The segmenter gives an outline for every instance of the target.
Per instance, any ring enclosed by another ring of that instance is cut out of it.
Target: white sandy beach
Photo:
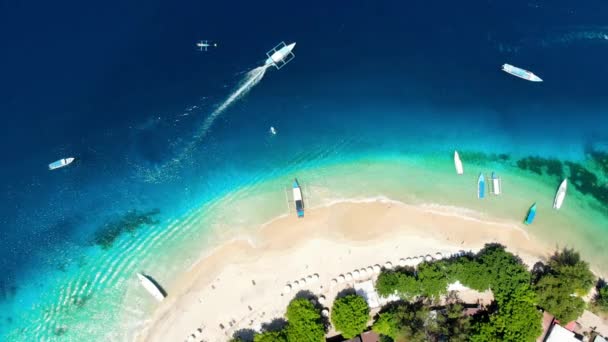
[[[530,236],[516,223],[497,221],[492,222],[475,217],[461,215],[457,208],[442,207],[426,208],[386,202],[367,203],[341,203],[308,211],[304,220],[291,216],[277,219],[247,235],[219,247],[167,287],[169,295],[157,310],[138,339],[142,341],[183,341],[200,328],[196,341],[224,341],[230,338],[233,332],[240,329],[258,329],[262,324],[283,316],[287,305],[297,291],[281,296],[285,284],[317,273],[321,280],[300,289],[324,295],[331,301],[336,292],[349,285],[341,284],[336,288],[330,287],[330,280],[341,274],[372,265],[390,261],[396,264],[400,258],[439,253],[449,254],[462,250],[477,250],[490,242],[500,242],[530,265],[540,259],[544,259],[553,251],[553,247],[544,245]]]

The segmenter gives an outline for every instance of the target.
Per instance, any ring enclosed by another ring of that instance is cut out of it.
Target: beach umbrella
[[[310,275],[306,277],[307,282],[309,283],[313,283],[313,279],[312,275]]]
[[[338,282],[340,283],[344,283],[345,281],[345,276],[342,274],[340,274],[338,278]]]
[[[430,262],[434,259],[432,257],[429,253],[429,255],[426,255],[425,260],[425,261]]]
[[[377,274],[381,272],[381,268],[380,266],[376,264],[376,265],[373,266],[373,270],[375,274],[376,273]]]
[[[332,286],[336,286],[338,284],[338,280],[334,278],[332,279],[331,280],[330,285]]]
[[[443,256],[442,253],[438,252],[435,254],[435,259],[440,260],[444,257]]]
[[[286,294],[290,292],[291,292],[292,286],[290,284],[286,284],[283,289],[283,293]]]
[[[295,280],[293,283],[293,284],[296,288],[301,286],[298,280]]]
[[[399,260],[399,266],[406,266],[407,262],[406,263],[406,259],[402,258]]]
[[[351,281],[353,278],[351,273],[350,272],[346,274],[346,279],[347,281]]]
[[[315,282],[319,281],[320,277],[318,273],[314,273],[312,277],[313,277],[313,281]]]
[[[371,276],[374,272],[374,268],[372,266],[368,266],[367,269],[368,272]]]
[[[363,269],[360,269],[360,273],[362,277],[366,277],[368,272],[367,271],[365,268],[361,268]]]
[[[322,295],[318,297],[318,302],[323,305],[326,301],[326,300],[325,296]]]
[[[304,286],[308,283],[307,282],[305,278],[301,278],[303,279],[300,279],[300,283],[303,287]]]
[[[353,274],[353,279],[358,279],[360,278],[360,274],[359,270],[355,270],[351,273]]]
[[[329,310],[326,308],[324,308],[321,313],[323,317],[328,317],[329,315]]]
[[[392,263],[390,261],[385,263],[385,268],[388,269],[392,269],[393,267]]]

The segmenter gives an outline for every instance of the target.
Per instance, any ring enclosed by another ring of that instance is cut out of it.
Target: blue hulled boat
[[[524,219],[524,223],[528,225],[532,223],[534,221],[536,213],[536,209],[537,207],[535,202],[530,208],[527,215],[525,221]]]
[[[478,179],[478,197],[479,199],[483,199],[485,196],[485,178],[482,172],[479,176]]]

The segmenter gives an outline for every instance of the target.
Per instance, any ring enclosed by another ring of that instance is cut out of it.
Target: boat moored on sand
[[[501,178],[494,172],[492,172],[491,177],[492,181],[491,185],[492,189],[491,190],[493,195],[500,195],[501,193],[501,186],[502,186],[501,182]]]

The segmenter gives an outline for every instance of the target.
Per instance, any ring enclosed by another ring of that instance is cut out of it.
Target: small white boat
[[[554,209],[560,209],[562,205],[566,195],[567,189],[567,178],[562,181],[556,193],[553,206]]]
[[[51,163],[49,165],[48,164],[49,170],[53,170],[57,169],[62,168],[71,164],[75,159],[76,158],[71,157],[67,158],[61,159]]]
[[[509,64],[503,64],[502,69],[504,71],[512,75],[529,81],[536,82],[542,82],[543,80],[539,77],[533,73],[527,70],[520,68],[514,66]]]
[[[276,133],[277,133],[275,128],[272,126],[270,128],[270,132],[272,135],[276,135]]]
[[[495,195],[500,195],[501,193],[501,178],[494,172],[493,171],[491,176],[492,180],[492,193]]]
[[[165,296],[158,286],[151,280],[146,276],[140,273],[136,273],[142,285],[156,300],[161,301],[165,298]]]
[[[457,151],[455,151],[454,154],[454,162],[457,174],[460,175],[464,174],[463,173],[463,165],[461,160]]]
[[[294,179],[293,186],[292,185],[293,192],[293,196],[296,207],[296,209],[298,217],[304,217],[304,204],[302,196],[301,188],[297,180],[298,179]]]

